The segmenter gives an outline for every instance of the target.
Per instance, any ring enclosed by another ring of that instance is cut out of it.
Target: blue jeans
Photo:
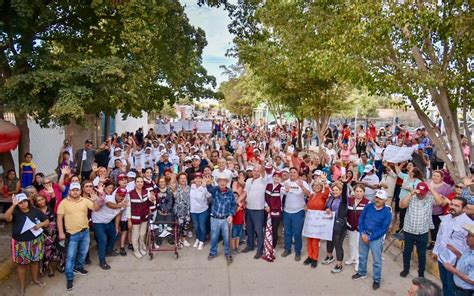
[[[445,296],[454,296],[455,294],[456,286],[454,282],[453,275],[451,272],[447,271],[443,264],[438,261],[438,266],[439,270],[440,278],[442,282],[443,294]]]
[[[369,249],[372,254],[373,262],[373,281],[380,283],[382,274],[382,261],[383,241],[383,237],[373,241],[369,241],[369,245],[364,243],[360,237],[359,242],[359,258],[358,273],[362,275],[367,275],[367,268]]]
[[[118,238],[114,220],[106,224],[104,223],[92,223],[92,229],[94,232],[97,242],[99,262],[104,264],[105,260],[106,251],[108,253],[112,252],[114,246]]]
[[[305,211],[301,209],[301,211],[291,214],[283,211],[284,238],[285,250],[291,252],[291,248],[292,240],[294,237],[295,245],[295,255],[301,256],[302,242],[302,232],[304,223]]]
[[[83,268],[85,259],[89,249],[90,237],[88,228],[87,230],[70,235],[67,246],[67,251],[65,271],[67,281],[68,280],[73,280],[74,276],[73,272],[74,268],[80,269]],[[77,255],[77,260],[75,259]]]
[[[229,229],[227,219],[218,219],[211,217],[211,242],[210,255],[215,256],[217,255],[217,246],[219,237],[222,232],[222,234],[224,242],[224,250],[226,258],[228,256],[229,244]]]
[[[263,239],[264,216],[264,210],[246,210],[245,219],[246,217],[247,237],[247,247],[253,250],[255,246],[254,239],[256,233],[257,239],[257,254],[262,254],[263,250],[263,245],[264,237]]]
[[[191,216],[194,230],[195,230],[196,239],[202,242],[204,242],[206,237],[206,231],[207,221],[209,218],[209,211],[208,209],[200,213],[191,213]]]

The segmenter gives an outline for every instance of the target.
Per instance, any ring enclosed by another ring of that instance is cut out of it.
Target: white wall
[[[28,120],[28,126],[30,130],[30,151],[33,155],[33,161],[37,167],[37,172],[41,172],[47,175],[53,174],[57,165],[60,147],[62,146],[65,136],[64,128],[61,127],[57,128],[41,128],[37,123],[32,120]],[[18,168],[18,148],[11,152],[15,163],[15,168]]]
[[[116,133],[120,134],[128,131],[131,132],[135,132],[138,128],[143,127],[145,132],[146,133],[148,125],[148,113],[143,111],[142,112],[142,116],[138,118],[131,117],[127,117],[124,121],[122,118],[122,113],[118,112],[115,117],[115,129]]]

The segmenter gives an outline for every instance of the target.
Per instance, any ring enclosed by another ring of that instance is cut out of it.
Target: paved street
[[[157,253],[152,261],[146,258],[139,260],[130,254],[126,257],[116,257],[109,260],[112,270],[102,271],[97,264],[96,251],[92,252],[93,266],[88,266],[89,276],[76,276],[74,291],[65,292],[65,277],[58,273],[53,279],[45,278],[47,286],[43,288],[30,286],[27,290],[27,295],[133,295],[388,295],[406,295],[412,276],[403,279],[398,276],[401,269],[401,257],[395,263],[390,249],[386,254],[383,267],[383,280],[381,288],[375,293],[372,288],[371,272],[368,279],[356,281],[350,280],[353,273],[353,267],[346,267],[341,274],[334,275],[329,272],[333,265],[325,266],[320,265],[314,270],[309,267],[303,266],[302,262],[295,262],[292,255],[286,258],[279,257],[282,251],[280,246],[277,250],[277,260],[272,263],[253,259],[253,254],[242,254],[235,256],[233,264],[228,268],[219,245],[220,256],[210,263],[206,260],[208,248],[202,251],[186,247],[180,254],[178,261],[171,252]],[[13,275],[8,281],[0,284],[0,295],[13,295],[16,291],[16,279]],[[321,256],[325,256],[325,245],[322,244]],[[306,258],[304,246],[302,259]]]

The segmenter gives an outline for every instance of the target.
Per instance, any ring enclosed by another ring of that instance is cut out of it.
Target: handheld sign
[[[322,239],[328,241],[332,241],[333,227],[334,225],[335,215],[328,216],[325,211],[307,210],[306,213],[305,218],[302,235],[306,237]]]

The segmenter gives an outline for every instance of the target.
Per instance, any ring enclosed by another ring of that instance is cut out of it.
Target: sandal
[[[45,287],[46,285],[46,283],[45,282],[37,281],[39,282],[32,281],[31,280],[30,285],[36,285],[40,287]]]
[[[50,274],[49,272],[48,277],[50,277],[50,278],[55,276],[55,273],[53,272],[51,273]]]

